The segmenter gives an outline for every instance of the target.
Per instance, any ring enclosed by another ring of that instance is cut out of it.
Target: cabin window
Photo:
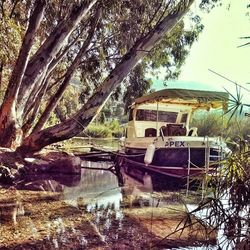
[[[182,113],[181,121],[179,122],[183,123],[186,123],[188,115],[187,113],[183,114]]]
[[[154,128],[148,128],[146,129],[145,130],[145,137],[156,137],[157,133],[157,130]]]
[[[136,120],[141,121],[156,121],[157,119],[157,111],[155,110],[137,110],[136,116]],[[178,113],[176,112],[170,112],[162,111],[158,111],[158,121],[160,122],[175,123],[177,118]]]

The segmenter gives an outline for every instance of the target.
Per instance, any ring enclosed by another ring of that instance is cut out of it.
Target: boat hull
[[[187,183],[187,178],[192,179],[202,179],[205,174],[215,174],[218,166],[217,160],[219,159],[219,153],[216,149],[210,148],[209,157],[210,164],[209,167],[206,163],[207,159],[206,158],[207,153],[205,148],[162,148],[156,149],[153,159],[151,164],[147,165],[144,162],[144,157],[147,149],[130,148],[126,147],[124,156],[120,156],[120,165],[124,167],[126,173],[138,179],[141,179],[145,173],[155,174],[164,176],[172,179],[178,182]]]
[[[180,167],[184,169],[188,169],[190,161],[190,167],[195,167],[204,168],[206,161],[206,153],[207,153],[205,148],[159,148],[155,151],[152,163],[150,165],[162,167]],[[146,151],[146,149],[125,148],[125,152],[127,158],[140,163],[144,163],[144,158]],[[219,158],[217,149],[210,148],[209,156],[209,160],[214,162]]]

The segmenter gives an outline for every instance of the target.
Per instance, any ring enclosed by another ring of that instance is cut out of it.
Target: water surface
[[[81,175],[61,175],[55,174],[34,176],[28,176],[25,181],[18,184],[17,188],[0,189],[0,249],[172,249],[199,246],[204,248],[204,244],[216,245],[216,235],[207,238],[203,229],[197,226],[173,233],[180,222],[179,228],[184,225],[186,216],[184,203],[185,191],[167,192],[169,191],[155,192],[151,181],[149,177],[144,178],[145,185],[128,176],[124,176],[124,186],[120,188],[116,177],[112,172],[105,170],[92,170],[86,169],[91,167],[104,169],[110,167],[112,163],[100,162],[89,162],[83,161]]]

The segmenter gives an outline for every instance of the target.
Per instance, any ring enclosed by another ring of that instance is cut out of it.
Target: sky
[[[239,37],[250,36],[250,16],[246,14],[250,9],[247,9],[247,4],[250,4],[250,2],[246,0],[222,0],[222,7],[216,7],[209,12],[211,13],[201,13],[197,2],[192,5],[192,11],[202,17],[202,22],[204,25],[204,30],[200,35],[198,41],[194,43],[185,64],[182,69],[182,72],[179,78],[182,82],[190,82],[193,84],[194,82],[220,90],[226,89],[231,92],[235,92],[235,85],[219,76],[209,71],[210,69],[235,82],[249,89],[249,91],[242,90],[244,97],[244,102],[250,103],[250,84],[245,84],[250,82],[250,45],[245,47],[239,48],[238,46],[250,40],[244,40]]]

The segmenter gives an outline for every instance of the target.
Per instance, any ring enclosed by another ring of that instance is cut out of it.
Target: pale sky
[[[232,92],[235,88],[235,85],[208,71],[208,69],[212,69],[212,70],[249,89],[250,90],[250,82],[250,45],[242,48],[236,48],[240,45],[250,41],[245,39],[240,39],[240,37],[246,36],[250,36],[250,16],[246,15],[248,10],[247,6],[250,2],[246,0],[222,0],[223,6],[214,8],[210,13],[202,13],[202,20],[205,27],[197,42],[193,46],[180,75],[179,80],[186,81],[194,81],[221,88],[222,89],[224,87]],[[250,102],[250,92],[244,92],[244,101]],[[198,4],[194,4],[192,9],[195,13],[200,14]],[[228,7],[230,3],[230,9]]]

